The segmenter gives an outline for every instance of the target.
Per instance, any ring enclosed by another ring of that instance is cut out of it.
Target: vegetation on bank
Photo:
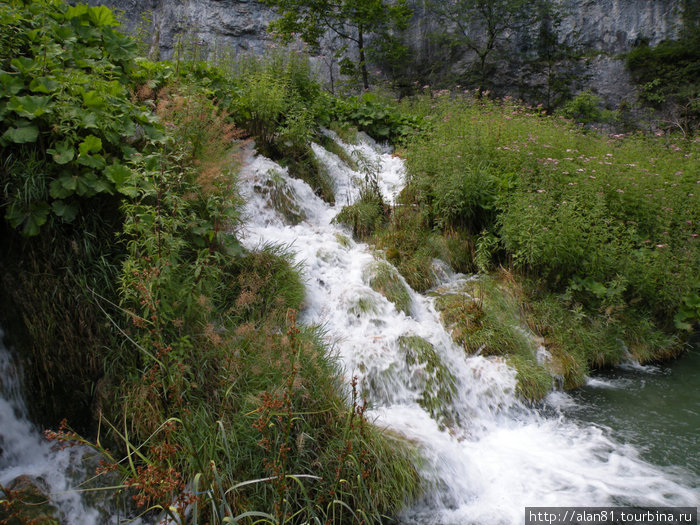
[[[67,423],[52,437],[69,443],[85,441],[68,428],[78,428],[106,458],[97,473],[117,472],[116,492],[123,495],[127,513],[186,515],[189,523],[218,523],[235,518],[273,522],[379,522],[416,494],[418,484],[408,445],[378,430],[364,418],[365,402],[345,384],[318,328],[297,326],[295,317],[305,293],[298,272],[285,252],[273,246],[247,252],[236,241],[240,202],[236,194],[237,151],[233,139],[254,135],[266,153],[284,159],[312,182],[319,176],[310,160],[309,139],[330,106],[303,60],[275,58],[228,63],[224,69],[191,62],[155,63],[135,58],[136,43],[116,31],[113,14],[104,7],[73,6],[49,0],[1,2],[0,103],[2,154],[2,226],[3,320],[29,365],[29,393],[39,419],[54,427],[62,417]],[[4,520],[20,509],[21,493],[3,494]]]

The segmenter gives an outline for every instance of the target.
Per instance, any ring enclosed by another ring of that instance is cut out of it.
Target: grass
[[[383,295],[388,300],[393,303],[397,310],[410,316],[412,300],[409,291],[404,284],[397,270],[391,265],[383,261],[377,261],[364,270],[364,278],[372,289]]]
[[[446,97],[409,103],[408,110],[417,112],[433,123],[432,130],[414,140],[405,150],[410,177],[410,187],[405,194],[411,203],[427,209],[428,228],[465,227],[472,236],[486,230],[498,238],[500,246],[492,263],[506,262],[519,271],[548,278],[555,290],[564,290],[575,277],[591,279],[609,289],[616,279],[629,301],[639,297],[661,323],[668,322],[678,309],[680,298],[695,293],[697,282],[692,270],[697,261],[698,182],[696,169],[699,142],[667,137],[632,136],[624,138],[606,137],[578,131],[569,121],[545,116],[508,102],[474,101]]]
[[[436,350],[430,342],[418,336],[412,335],[404,335],[398,338],[399,349],[404,353],[406,362],[408,366],[422,365],[421,369],[413,368],[415,372],[412,378],[414,384],[420,391],[418,402],[427,412],[443,426],[449,426],[454,423],[454,416],[451,409],[456,393],[456,378],[442,362]]]

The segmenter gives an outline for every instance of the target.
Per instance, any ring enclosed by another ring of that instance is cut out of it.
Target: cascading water
[[[348,377],[357,375],[373,407],[369,417],[420,445],[424,460],[419,468],[429,488],[424,498],[401,515],[403,523],[484,524],[523,523],[525,506],[694,505],[700,500],[698,481],[685,471],[659,468],[642,460],[634,447],[614,441],[604,427],[572,421],[563,415],[563,407],[575,401],[562,391],[550,395],[544,408],[536,409],[522,404],[515,393],[515,372],[501,360],[466,356],[444,329],[431,299],[406,288],[410,300],[407,308],[398,308],[369,285],[378,264],[389,265],[367,245],[352,241],[344,228],[331,222],[344,206],[357,198],[359,182],[373,171],[386,201],[393,203],[404,182],[403,162],[365,137],[357,145],[339,144],[368,169],[356,173],[335,155],[316,145],[313,151],[333,179],[337,204],[333,207],[317,197],[306,183],[289,177],[285,169],[250,150],[239,179],[246,202],[247,221],[241,236],[246,247],[254,248],[267,243],[287,245],[302,265],[308,291],[301,321],[322,326],[339,354]],[[442,271],[445,287],[457,287],[463,276]]]
[[[46,510],[44,519],[55,518],[61,522],[79,525],[92,525],[100,523],[113,523],[111,519],[97,509],[86,506],[80,493],[76,489],[82,468],[93,464],[84,455],[88,450],[83,447],[62,448],[45,440],[25,415],[28,413],[20,392],[20,375],[10,353],[2,343],[3,334],[0,329],[0,486],[7,488],[16,487],[19,480],[21,488],[28,488],[35,494],[46,497],[49,501],[44,505],[35,505]]]

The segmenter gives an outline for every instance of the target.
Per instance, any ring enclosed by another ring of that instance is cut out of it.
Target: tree
[[[537,31],[534,41],[534,54],[524,59],[522,79],[523,91],[538,103],[542,103],[546,111],[550,113],[571,97],[573,91],[591,76],[586,73],[587,64],[583,61],[585,55],[574,46],[560,40],[560,29],[566,13],[560,6],[548,0],[541,0],[533,3],[537,13]]]
[[[322,38],[327,33],[334,42],[338,40],[344,42],[335,54],[340,55],[345,53],[349,44],[356,47],[358,59],[354,62],[346,56],[341,62],[342,72],[348,72],[355,68],[359,68],[364,88],[369,88],[369,76],[366,61],[368,36],[373,33],[387,32],[392,28],[404,28],[412,13],[403,0],[261,0],[274,9],[281,16],[270,24],[270,30],[277,31],[282,40],[289,43],[296,35],[313,48],[318,49]]]
[[[501,49],[513,33],[533,21],[536,15],[527,7],[531,4],[531,0],[434,0],[431,4],[431,10],[444,24],[455,40],[476,55],[475,62],[476,81],[480,92],[485,88],[488,76],[489,60],[494,53]]]

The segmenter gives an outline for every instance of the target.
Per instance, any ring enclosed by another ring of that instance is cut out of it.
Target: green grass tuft
[[[385,261],[376,261],[366,268],[363,276],[371,288],[381,294],[394,304],[397,310],[410,315],[412,302],[410,294],[395,268]]]

